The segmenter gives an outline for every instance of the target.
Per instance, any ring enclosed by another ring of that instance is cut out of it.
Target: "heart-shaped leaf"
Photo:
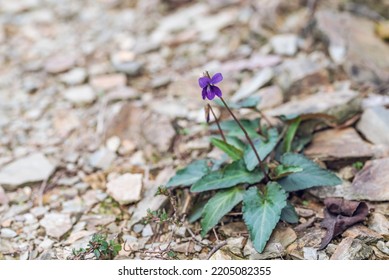
[[[200,192],[212,190],[232,187],[238,184],[245,183],[252,184],[260,182],[264,178],[263,174],[259,168],[256,169],[251,172],[246,169],[243,159],[232,163],[226,166],[221,170],[214,171],[205,176],[198,181],[192,186],[191,191],[194,192]]]
[[[264,250],[265,246],[271,235],[273,230],[279,221],[282,209],[286,206],[287,195],[284,189],[280,185],[275,182],[269,182],[266,187],[265,194],[262,194],[257,187],[251,187],[245,192],[243,200],[243,218],[249,230],[250,237],[256,250],[260,253]]]
[[[211,141],[212,144],[220,149],[226,153],[233,161],[241,159],[243,155],[243,152],[239,149],[228,143],[223,141],[215,138],[212,138]]]
[[[176,172],[176,175],[171,178],[166,185],[166,187],[188,186],[191,185],[197,181],[210,172],[209,161],[210,160],[197,160],[188,165],[187,167]]]
[[[243,196],[245,192],[245,190],[239,187],[235,187],[229,189],[218,192],[217,194],[208,201],[203,210],[201,224],[202,228],[201,235],[204,237],[206,233],[216,225],[222,217],[228,213],[239,203],[243,200]]]
[[[320,167],[316,164],[302,155],[300,154],[287,153],[282,156],[280,160],[282,164],[286,166],[290,166],[299,167],[303,169],[301,172],[291,174],[278,180],[278,183],[288,192],[300,190],[318,186],[335,186],[341,184],[342,182],[335,174],[331,172]]]
[[[259,138],[255,140],[254,141],[254,145],[258,153],[261,160],[263,160],[272,152],[276,145],[278,140],[278,133],[277,129],[273,128],[268,130],[268,139],[266,142]],[[247,145],[245,150],[244,153],[244,158],[246,165],[247,169],[250,171],[254,169],[259,163],[254,151],[250,145]]]

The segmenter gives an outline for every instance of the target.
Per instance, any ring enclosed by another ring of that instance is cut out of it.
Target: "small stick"
[[[227,244],[227,241],[224,241],[222,242],[217,245],[211,250],[207,256],[207,260],[209,260],[214,253]]]

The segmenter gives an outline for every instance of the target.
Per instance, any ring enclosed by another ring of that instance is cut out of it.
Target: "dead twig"
[[[207,256],[207,260],[209,260],[213,254],[219,250],[220,249],[227,244],[227,241],[224,241],[222,242],[217,245],[211,250]]]

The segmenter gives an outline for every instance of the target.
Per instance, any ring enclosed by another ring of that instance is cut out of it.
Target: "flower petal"
[[[207,87],[204,87],[202,90],[202,97],[204,101],[207,97]]]
[[[206,86],[210,84],[211,80],[209,77],[203,77],[199,78],[198,82],[200,87],[203,88],[207,87]]]
[[[209,86],[205,89],[207,89],[207,97],[209,100],[213,100],[215,96],[215,93],[212,88],[214,86]]]
[[[219,87],[215,86],[210,86],[211,88],[211,90],[216,96],[221,97],[222,97],[222,92]]]
[[[216,84],[222,81],[223,79],[223,77],[221,73],[216,73],[211,79],[211,84]]]

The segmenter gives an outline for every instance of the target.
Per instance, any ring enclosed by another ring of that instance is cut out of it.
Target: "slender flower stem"
[[[244,132],[245,136],[254,152],[257,159],[259,163],[261,169],[264,174],[266,182],[270,181],[264,165],[263,164],[255,147],[253,143],[246,130],[241,123],[236,117],[231,110],[227,104],[221,96],[220,99],[235,121],[239,126],[242,131]]]
[[[225,136],[222,130],[219,122],[214,111],[213,110],[213,109],[210,104],[208,104],[208,108],[209,108],[212,114],[213,115],[217,125],[219,131],[224,142],[227,143]]]

